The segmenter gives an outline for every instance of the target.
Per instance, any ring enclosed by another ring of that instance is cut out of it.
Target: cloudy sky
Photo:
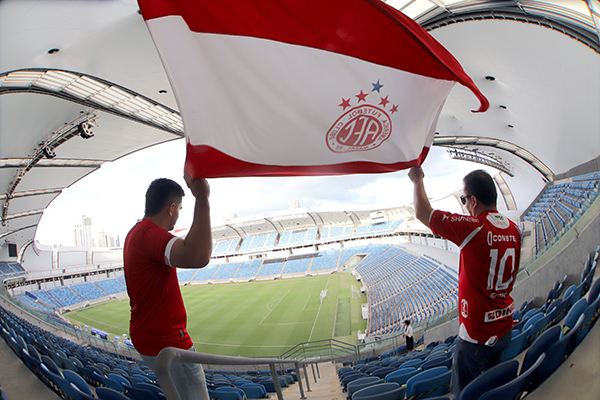
[[[74,224],[80,223],[83,214],[91,218],[95,233],[100,231],[123,238],[138,219],[143,217],[145,191],[152,180],[161,177],[167,177],[180,183],[187,190],[177,228],[187,228],[191,223],[194,200],[183,179],[183,165],[185,157],[185,144],[182,139],[143,150],[113,162],[106,163],[99,169],[63,191],[46,209],[38,227],[36,238],[42,244],[74,245]],[[286,209],[289,200],[298,200],[301,207],[314,211],[336,211],[394,207],[412,203],[413,189],[406,170],[394,173],[371,175],[355,175],[328,177],[261,178],[225,178],[209,180],[211,188],[211,218],[213,226],[223,225],[225,217],[235,214],[239,217],[258,215],[268,215],[272,212]],[[449,158],[444,149],[434,147],[423,166],[426,176],[426,189],[430,197],[434,199],[443,197],[462,187],[462,177],[470,171],[482,167],[475,164],[456,161]]]

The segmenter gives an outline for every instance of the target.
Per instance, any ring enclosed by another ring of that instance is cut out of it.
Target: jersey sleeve
[[[170,249],[174,241],[178,238],[165,230],[158,227],[150,227],[144,234],[142,243],[144,250],[150,259],[156,262],[171,266],[169,258],[170,254]]]
[[[451,213],[439,210],[434,210],[431,215],[429,223],[430,223],[430,228],[433,233],[447,239],[461,248],[481,229],[482,223],[476,218],[471,216]]]

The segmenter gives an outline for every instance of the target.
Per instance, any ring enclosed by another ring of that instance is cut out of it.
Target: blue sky
[[[191,223],[194,200],[183,179],[183,165],[185,157],[185,144],[182,139],[139,151],[114,162],[105,163],[101,168],[66,189],[46,209],[38,227],[36,239],[44,244],[74,245],[74,223],[80,223],[82,215],[91,217],[95,233],[100,231],[123,238],[138,219],[143,217],[145,192],[152,179],[167,177],[180,183],[187,190],[177,228],[187,228]],[[336,211],[394,207],[411,203],[413,196],[412,184],[407,176],[407,170],[393,173],[372,175],[354,175],[327,177],[261,178],[225,178],[209,180],[211,188],[211,218],[213,226],[223,225],[225,216],[236,214],[240,217],[263,214],[286,209],[289,200],[299,200],[300,206],[313,211]],[[443,197],[462,187],[462,177],[472,170],[480,168],[477,164],[456,161],[449,158],[444,149],[433,147],[423,166],[426,176],[425,184],[428,195],[434,199]]]

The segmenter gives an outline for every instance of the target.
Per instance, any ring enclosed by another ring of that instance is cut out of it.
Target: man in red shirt
[[[520,262],[521,234],[517,226],[506,217],[496,211],[497,194],[494,182],[490,175],[482,170],[473,171],[463,179],[463,194],[460,201],[466,206],[470,216],[450,213],[432,209],[426,194],[423,183],[424,173],[420,167],[414,167],[408,172],[415,189],[415,210],[417,218],[435,234],[450,240],[460,248],[459,282],[459,336],[454,354],[451,393],[453,399],[458,399],[461,391],[466,385],[482,373],[500,362],[504,351],[511,339],[514,306],[511,293]]]
[[[124,269],[131,309],[130,333],[133,344],[150,369],[154,371],[155,358],[163,348],[170,347],[194,350],[192,341],[186,329],[187,315],[179,287],[176,268],[202,268],[209,263],[212,250],[212,238],[208,197],[209,197],[209,184],[203,179],[191,180],[186,175],[186,182],[196,200],[192,225],[185,239],[181,239],[169,233],[174,227],[178,219],[184,193],[180,185],[170,179],[157,179],[151,183],[146,193],[145,216],[131,229],[126,238],[124,246]],[[201,364],[173,363],[170,371],[181,398],[209,400],[204,373]]]

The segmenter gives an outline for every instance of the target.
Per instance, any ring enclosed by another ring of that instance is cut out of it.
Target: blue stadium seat
[[[406,392],[406,387],[401,387],[395,383],[380,383],[364,388],[353,393],[352,400],[398,400],[403,399]]]
[[[346,388],[346,391],[349,398],[352,399],[352,395],[359,390],[380,383],[384,383],[384,380],[378,377],[372,376],[368,377],[364,377],[353,381],[348,384]]]
[[[446,367],[440,366],[419,373],[409,379],[406,384],[407,389],[406,394],[407,397],[422,397],[426,395],[430,397],[441,395],[448,393],[450,388],[451,371]]]
[[[490,390],[506,384],[514,380],[517,376],[519,366],[519,362],[516,360],[507,360],[491,368],[476,378],[464,387],[460,394],[459,400],[477,400],[486,392]]]
[[[524,392],[530,387],[534,375],[546,356],[545,354],[541,354],[536,362],[527,370],[523,372],[516,378],[502,385],[487,391],[480,396],[478,400],[488,400],[511,399],[520,399],[523,392]]]
[[[131,399],[121,392],[108,388],[104,387],[100,387],[96,389],[96,394],[100,400],[131,400]]]
[[[392,382],[397,383],[400,385],[405,385],[408,380],[419,373],[421,371],[413,367],[409,367],[405,368],[402,368],[396,371],[389,374],[385,377],[385,382]]]

